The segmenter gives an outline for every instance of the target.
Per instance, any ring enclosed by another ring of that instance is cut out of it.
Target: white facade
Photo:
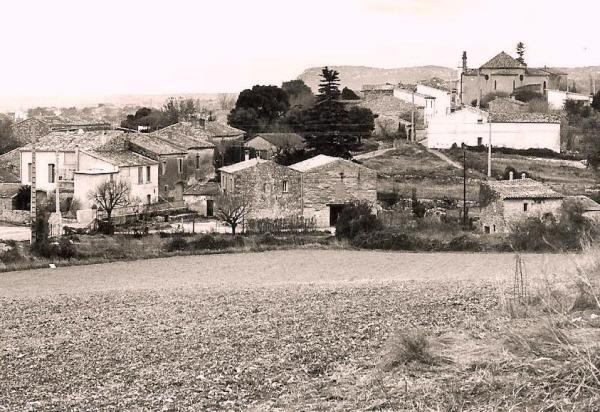
[[[394,97],[395,97],[405,102],[410,103],[423,108],[424,123],[427,125],[430,119],[434,117],[437,113],[436,104],[436,98],[432,96],[418,92],[414,92],[410,90],[399,88],[394,88]]]
[[[417,92],[426,95],[431,96],[435,98],[434,109],[432,117],[443,115],[447,115],[451,113],[452,101],[452,97],[451,92],[420,84],[417,84]]]
[[[58,152],[58,165],[56,152],[40,151],[36,151],[36,185],[38,190],[51,191],[55,190],[56,180],[70,180],[72,177],[72,173],[76,166],[76,161],[75,152]],[[21,168],[20,172],[21,182],[24,185],[31,185],[32,165],[32,151],[21,151]],[[54,169],[54,176],[50,173]]]
[[[470,146],[487,145],[491,136],[491,143],[493,147],[505,147],[517,149],[527,149],[532,148],[549,149],[560,153],[560,123],[527,123],[523,122],[503,123],[488,123],[488,113],[474,108],[468,107],[445,116],[440,116],[430,119],[427,130],[427,147],[432,148],[449,149],[454,144],[460,147],[463,143]]]
[[[158,200],[158,164],[154,164],[141,166],[116,166],[107,161],[95,157],[85,152],[81,151],[80,156],[80,167],[74,174],[74,199],[77,199],[83,209],[91,208],[92,203],[89,199],[89,195],[92,190],[100,184],[111,179],[126,182],[130,185],[130,197],[133,203],[140,204],[156,203]]]
[[[546,90],[548,104],[550,109],[557,110],[562,110],[566,101],[568,100],[579,101],[583,101],[585,105],[591,104],[592,100],[590,96],[577,93],[555,90],[551,90]]]

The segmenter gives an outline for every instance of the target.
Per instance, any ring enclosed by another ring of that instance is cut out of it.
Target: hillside
[[[596,90],[600,90],[600,66],[588,66],[586,67],[557,67],[558,70],[568,73],[568,77],[570,82],[574,80],[576,83],[577,90],[578,92],[586,94],[590,92],[590,75],[592,78],[596,78]]]
[[[340,72],[341,85],[354,90],[361,90],[364,83],[365,84],[396,83],[401,82],[414,82],[431,78],[436,77],[446,80],[456,79],[458,75],[458,71],[447,67],[430,65],[423,66],[387,69],[361,66],[330,66],[330,68]],[[316,93],[322,68],[320,67],[313,67],[306,70],[297,77],[302,80]]]

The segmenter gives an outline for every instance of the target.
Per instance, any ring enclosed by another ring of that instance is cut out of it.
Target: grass
[[[503,291],[511,290],[511,256],[431,255],[320,251],[314,252],[286,251],[257,255],[249,261],[248,255],[210,256],[177,258],[58,271],[49,276],[42,273],[4,274],[0,281],[0,322],[4,326],[0,341],[0,409],[13,410],[118,409],[213,410],[236,409],[267,410],[458,410],[559,409],[592,410],[599,405],[592,366],[597,364],[593,344],[599,329],[550,323],[562,336],[540,326],[547,316],[539,298],[527,317],[511,318],[501,305]],[[525,255],[530,282],[539,272],[540,257]],[[550,256],[550,263],[565,285],[573,275]],[[577,287],[566,287],[571,300],[576,300]]]
[[[395,192],[400,193],[402,197],[410,198],[413,187],[417,188],[417,197],[425,199],[441,199],[445,197],[457,199],[463,199],[463,172],[425,150],[423,146],[410,144],[400,144],[396,149],[385,154],[365,161],[364,165],[378,171],[381,175],[378,184],[378,192]],[[467,200],[474,200],[478,198],[479,183],[475,173],[470,173],[467,180]]]
[[[584,195],[588,189],[598,188],[598,175],[589,169],[581,168],[570,166],[568,162],[563,163],[559,162],[555,162],[545,159],[533,159],[525,156],[494,153],[492,160],[492,175],[497,177],[502,175],[507,166],[511,166],[520,172],[526,172],[532,178],[546,183],[554,189],[566,195]],[[467,163],[475,172],[487,173],[487,153],[468,152],[467,159]],[[462,160],[457,157],[458,152],[446,151],[446,154],[458,161]]]

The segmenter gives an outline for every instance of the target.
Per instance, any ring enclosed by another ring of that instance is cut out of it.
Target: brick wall
[[[338,160],[329,164],[308,171],[303,174],[304,202],[304,217],[316,219],[317,227],[329,227],[330,212],[328,204],[340,204],[363,201],[375,204],[377,196],[377,172],[349,161]]]

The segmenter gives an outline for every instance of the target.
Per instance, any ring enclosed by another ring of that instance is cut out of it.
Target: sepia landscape
[[[386,0],[280,2],[130,1],[81,4],[70,0],[27,0],[2,6],[9,19],[0,28],[9,62],[0,76],[0,411],[127,410],[595,411],[600,407],[600,52],[593,41],[598,5],[589,0],[574,0],[577,19],[564,19],[565,11],[541,1]]]

